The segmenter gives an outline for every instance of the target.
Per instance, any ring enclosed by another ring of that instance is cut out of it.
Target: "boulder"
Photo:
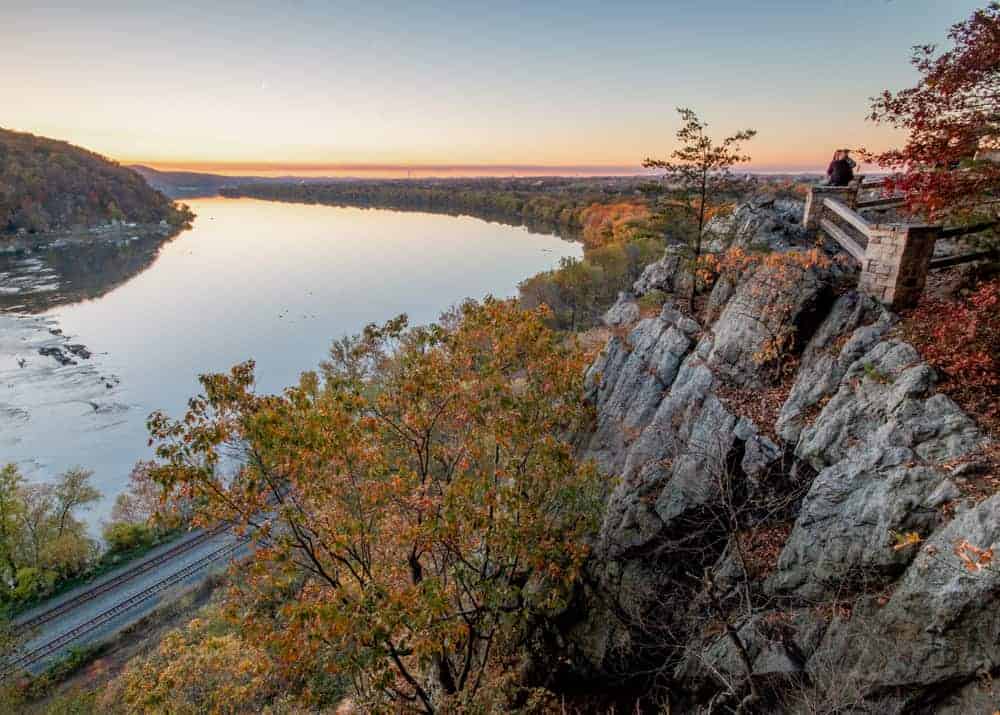
[[[968,454],[980,446],[983,437],[973,421],[948,397],[932,390],[935,380],[934,370],[921,360],[915,349],[909,344],[894,340],[879,343],[852,363],[841,379],[839,389],[821,411],[814,424],[803,429],[795,449],[796,455],[820,469],[867,450],[877,451],[893,447],[903,447],[913,451],[915,460],[942,461]],[[862,459],[875,462],[875,455],[868,455]]]
[[[734,385],[741,387],[757,387],[766,381],[762,368],[768,343],[789,335],[804,343],[812,334],[832,300],[827,272],[817,268],[806,270],[793,280],[781,274],[778,268],[764,265],[760,267],[740,283],[712,328],[713,339],[706,360],[715,372]]]
[[[870,599],[856,607],[850,620],[834,619],[809,668],[832,662],[867,683],[871,692],[902,687],[920,695],[943,695],[953,688],[1000,670],[1000,571],[993,564],[980,570],[968,570],[952,550],[964,540],[982,549],[1000,548],[1000,495],[958,513],[950,524],[934,533],[920,550],[884,607]]]
[[[602,322],[609,327],[619,327],[628,326],[639,320],[640,316],[640,309],[634,295],[628,292],[619,292],[617,300],[613,306],[603,315]]]
[[[940,470],[926,466],[910,466],[915,455],[909,449],[898,447],[881,451],[869,450],[824,469],[815,478],[779,559],[778,570],[767,585],[774,591],[793,591],[804,597],[818,599],[842,593],[876,589],[900,574],[913,557],[913,549],[895,550],[892,533],[915,531],[925,533],[933,530],[940,516],[936,508],[941,503],[936,491],[948,481]]]
[[[804,208],[803,201],[757,199],[740,204],[731,213],[714,217],[706,224],[704,250],[712,252],[722,251],[733,246],[756,249],[787,250],[802,245],[807,237],[801,221]]]
[[[657,290],[667,293],[677,293],[686,294],[690,289],[692,277],[688,264],[689,249],[685,246],[679,245],[668,245],[665,250],[664,256],[657,261],[646,266],[639,278],[634,282],[632,290],[636,296],[642,296],[652,291]]]

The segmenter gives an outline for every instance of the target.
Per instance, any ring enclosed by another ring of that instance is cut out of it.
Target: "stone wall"
[[[925,285],[930,260],[939,229],[935,226],[914,226],[897,225],[886,227],[873,227],[869,237],[858,287],[860,291],[872,296],[895,309],[899,309],[915,305]]]
[[[856,203],[857,187],[846,187],[824,186],[813,186],[806,200],[803,218],[803,226],[808,231],[815,231],[819,229],[819,223],[824,214],[824,208],[823,201],[828,198],[837,199],[853,209]]]
[[[916,304],[924,288],[931,257],[940,226],[892,224],[888,225],[872,225],[866,232],[867,244],[858,287],[861,292],[872,296],[894,309],[910,307]],[[811,189],[804,211],[803,224],[807,231],[820,231],[820,222],[824,215],[824,199],[833,198],[852,208],[856,207],[857,187],[840,187],[816,186]]]

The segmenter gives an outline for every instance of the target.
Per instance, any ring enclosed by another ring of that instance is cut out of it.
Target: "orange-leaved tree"
[[[690,243],[693,263],[698,261],[702,251],[702,239],[712,199],[731,185],[730,169],[733,165],[749,161],[750,157],[742,153],[742,144],[756,136],[756,130],[749,129],[740,131],[717,142],[707,134],[708,124],[700,119],[693,110],[686,108],[677,108],[683,124],[676,134],[680,146],[672,152],[669,159],[658,159],[646,158],[643,162],[643,167],[663,170],[667,188],[677,193],[681,203],[688,211],[694,223]],[[693,307],[694,289],[693,282],[689,302]]]
[[[585,539],[596,527],[602,485],[592,465],[575,460],[571,439],[591,418],[581,398],[584,355],[545,326],[542,311],[520,311],[511,301],[469,303],[435,326],[408,329],[405,315],[336,345],[319,375],[309,373],[279,397],[254,394],[252,362],[235,367],[230,374],[203,376],[204,395],[191,399],[186,416],[177,422],[155,413],[149,424],[160,462],[153,474],[160,483],[200,505],[200,521],[231,520],[255,534],[256,546],[251,567],[243,570],[242,597],[230,604],[246,635],[273,654],[286,679],[318,667],[352,683],[356,700],[371,710],[433,712],[462,706],[508,675],[546,626],[548,618],[564,606],[588,552]],[[231,469],[231,449],[239,449],[243,464]]]

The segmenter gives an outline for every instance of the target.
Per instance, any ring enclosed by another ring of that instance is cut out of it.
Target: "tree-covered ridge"
[[[103,224],[115,219],[141,223],[166,221],[177,226],[190,219],[190,213],[147,185],[138,173],[97,154],[61,141],[0,129],[0,234],[17,232],[20,228],[33,233]]]
[[[583,179],[559,177],[492,179],[487,178],[411,180],[353,180],[322,182],[302,181],[298,182],[240,183],[219,190],[223,196],[332,205],[420,211],[456,215],[465,215],[580,238],[588,245],[602,245],[612,238],[613,224],[631,220],[641,221],[649,216],[645,208],[648,202],[643,190],[649,183],[647,179],[630,177],[598,177]]]

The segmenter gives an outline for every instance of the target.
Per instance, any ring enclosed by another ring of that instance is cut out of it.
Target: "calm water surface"
[[[248,200],[204,199],[189,202],[198,216],[193,228],[164,246],[149,267],[100,296],[61,306],[31,317],[5,315],[0,326],[0,378],[7,384],[0,396],[0,462],[17,461],[32,478],[44,479],[76,463],[92,469],[106,500],[88,516],[92,524],[106,516],[134,461],[147,457],[145,417],[156,408],[179,416],[189,396],[198,392],[197,376],[251,358],[256,360],[259,390],[278,391],[323,359],[332,339],[406,311],[414,324],[432,321],[445,309],[466,297],[513,296],[521,279],[554,266],[562,256],[580,256],[580,245],[476,219],[412,213],[287,204]],[[39,346],[67,338],[94,353],[91,358],[67,367],[37,353]]]

